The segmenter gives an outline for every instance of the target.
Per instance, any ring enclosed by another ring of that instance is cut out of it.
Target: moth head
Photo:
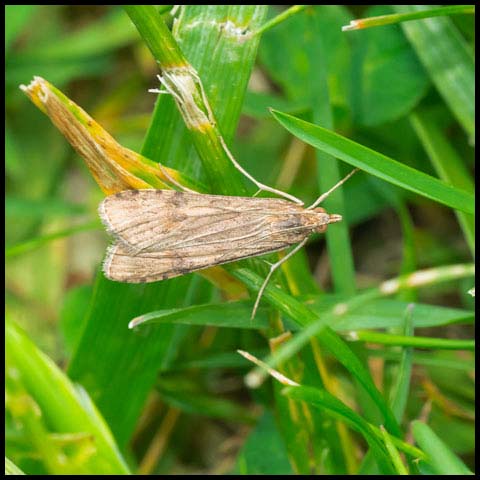
[[[325,232],[329,224],[332,223],[338,222],[342,220],[342,216],[338,214],[328,214],[323,208],[319,207],[312,210],[316,213],[316,219],[314,232],[321,233]]]

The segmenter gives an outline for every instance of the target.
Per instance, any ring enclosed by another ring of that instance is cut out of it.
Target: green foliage
[[[427,464],[432,469],[434,473],[441,475],[473,475],[473,472],[469,470],[466,466],[454,453],[432,430],[429,426],[419,421],[414,421],[412,425],[414,438],[422,449],[423,448],[429,457]]]
[[[471,339],[475,299],[466,293],[473,285],[474,230],[473,147],[474,128],[473,17],[471,8],[427,12],[426,6],[296,6],[290,10],[252,5],[182,6],[172,19],[169,6],[6,6],[6,258],[6,474],[171,474],[186,473],[293,474],[472,474],[474,455],[474,344]],[[309,204],[355,166],[362,170],[324,202],[327,212],[342,214],[343,222],[330,226],[324,242],[318,234],[277,272],[266,290],[255,320],[250,320],[252,301],[262,282],[267,267],[261,258],[230,265],[220,286],[195,273],[155,284],[118,284],[105,279],[99,268],[108,239],[98,226],[96,208],[103,196],[80,160],[43,114],[24,98],[17,85],[28,83],[34,75],[42,76],[88,112],[123,145],[181,172],[213,193],[254,195],[255,187],[235,170],[217,145],[220,131],[239,163],[259,181],[287,191]],[[161,68],[187,61],[199,74],[217,123],[209,134],[189,131],[171,96],[146,92],[157,87],[158,61]],[[264,360],[299,385],[286,388],[237,353],[238,348]],[[341,31],[354,18],[390,14],[363,31]]]

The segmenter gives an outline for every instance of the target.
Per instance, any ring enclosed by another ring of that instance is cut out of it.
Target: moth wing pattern
[[[286,248],[288,244],[280,246],[272,251],[271,245],[263,252],[258,250],[258,246],[252,250],[253,254],[247,255],[244,251],[241,255],[236,251],[231,251],[226,254],[217,254],[206,253],[200,246],[190,252],[194,255],[180,257],[174,252],[154,252],[132,255],[122,243],[115,243],[109,247],[103,266],[103,270],[107,278],[117,281],[131,283],[146,283],[164,280],[213,266],[267,253]]]
[[[108,250],[103,269],[106,276],[113,280],[132,283],[143,283],[162,280],[213,266],[284,249],[304,239],[311,232],[303,226],[301,218],[302,207],[282,199],[269,199],[196,194],[169,190],[130,190],[106,197],[99,207],[100,217],[106,228],[116,241]]]

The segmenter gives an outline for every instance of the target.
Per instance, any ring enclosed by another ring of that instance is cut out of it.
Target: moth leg
[[[251,181],[261,190],[267,191],[283,197],[300,205],[303,205],[303,202],[294,196],[282,191],[270,187],[259,182],[246,171],[236,160],[228,148],[221,134],[217,134],[224,151],[237,170],[238,170]],[[190,107],[185,98],[182,98],[182,91],[178,92],[174,90],[170,84],[172,81],[168,72],[164,72],[163,76],[157,75],[160,82],[175,99],[183,116],[189,124],[194,125],[196,121],[189,112],[195,104],[196,109],[199,110],[192,98]],[[197,84],[201,94],[203,102],[208,114],[208,120],[212,126],[216,125],[215,117],[209,104],[202,82],[195,69],[189,66],[188,72]],[[166,93],[157,89],[150,89],[149,91],[155,93]]]
[[[239,164],[230,151],[227,146],[222,136],[219,134],[219,139],[225,152],[236,169],[238,170],[261,190],[270,192],[283,197],[300,205],[305,204],[301,200],[294,196],[282,191],[266,185],[258,181],[252,176]]]
[[[354,168],[351,172],[331,188],[326,192],[321,195],[318,198],[311,206],[307,207],[307,210],[315,208],[317,206],[323,201],[334,191],[344,183],[355,173],[360,170],[358,168]]]
[[[185,191],[192,193],[198,194],[199,193],[182,185],[173,178],[168,172],[164,166],[160,163],[158,163],[158,165],[161,171],[167,178],[170,182],[182,190]]]
[[[260,191],[267,191],[288,199],[300,205],[305,204],[302,201],[294,196],[280,190],[270,187],[259,182],[244,169],[236,160],[226,144],[221,134],[219,134],[219,139],[225,152],[237,170],[238,170],[258,187]],[[210,106],[201,80],[196,71],[192,70],[192,74],[196,80],[201,92],[204,104],[207,109],[210,122],[214,125],[216,124],[215,118]],[[258,194],[258,191],[254,196]]]
[[[292,250],[284,257],[276,263],[271,265],[270,270],[261,287],[258,293],[251,316],[251,320],[255,319],[254,318],[260,302],[260,300],[267,285],[271,277],[275,270],[291,257],[305,245],[308,239],[308,236],[303,240]]]

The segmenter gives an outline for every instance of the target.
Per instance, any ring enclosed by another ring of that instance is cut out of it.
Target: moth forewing
[[[105,198],[99,207],[100,218],[116,242],[109,248],[103,267],[105,275],[111,280],[134,283],[159,281],[221,264],[278,251],[302,242],[313,232],[324,232],[328,224],[342,219],[339,215],[330,215],[320,208],[308,210],[297,204],[281,199],[205,195],[167,190],[129,190]]]

